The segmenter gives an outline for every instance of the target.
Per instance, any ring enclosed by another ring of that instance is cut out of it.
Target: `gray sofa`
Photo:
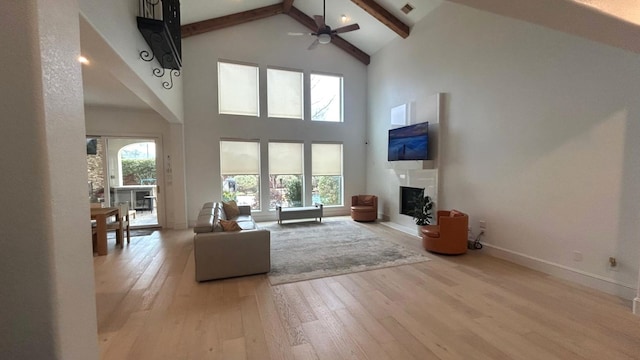
[[[194,240],[195,276],[197,281],[202,281],[270,272],[270,232],[257,226],[251,215],[251,210],[249,206],[239,206],[240,213],[236,218],[228,219],[221,202],[210,202],[204,204],[199,214],[197,222],[194,228]],[[235,220],[242,229],[241,231],[224,232],[220,224],[220,220]]]

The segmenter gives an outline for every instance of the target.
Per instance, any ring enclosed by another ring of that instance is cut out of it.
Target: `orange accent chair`
[[[368,222],[377,220],[378,198],[374,195],[358,195],[352,196],[351,211],[351,216],[353,220],[357,221]]]
[[[456,210],[449,211],[437,211],[437,225],[427,225],[421,230],[421,234],[424,249],[431,252],[442,254],[455,255],[467,253],[468,219],[468,215]]]

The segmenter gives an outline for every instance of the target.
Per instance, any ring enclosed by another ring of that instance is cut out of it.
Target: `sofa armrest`
[[[239,211],[239,215],[251,215],[251,206],[247,205],[239,205],[238,207]]]
[[[194,239],[195,276],[197,281],[201,281],[270,272],[270,231],[257,229],[255,230],[246,230],[235,232],[219,232],[204,234],[195,234]]]

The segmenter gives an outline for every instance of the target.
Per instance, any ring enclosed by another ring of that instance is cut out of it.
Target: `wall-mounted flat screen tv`
[[[388,137],[388,161],[413,160],[428,160],[428,122],[423,122],[389,130]]]

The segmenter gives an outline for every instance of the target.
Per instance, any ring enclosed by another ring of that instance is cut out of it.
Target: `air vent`
[[[402,7],[401,10],[403,12],[406,14],[407,14],[413,10],[414,8],[413,6],[408,3]]]

